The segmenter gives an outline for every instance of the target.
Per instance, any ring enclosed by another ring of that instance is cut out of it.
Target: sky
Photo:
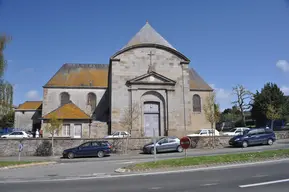
[[[180,1],[156,0],[139,1],[131,0],[114,1],[82,0],[31,0],[27,1],[19,0],[2,0],[0,7],[0,33],[12,36],[12,40],[7,46],[4,53],[8,64],[5,78],[14,85],[14,104],[17,105],[28,100],[42,100],[42,87],[64,63],[109,63],[109,57],[119,50],[137,33],[147,20],[169,43],[191,60],[190,67],[194,68],[203,78],[209,84],[215,89],[221,109],[231,107],[231,103],[235,98],[232,92],[232,87],[240,84],[253,92],[260,89],[268,82],[273,82],[278,84],[285,94],[289,94],[289,3],[284,0],[244,0],[240,1],[224,0],[184,0]]]

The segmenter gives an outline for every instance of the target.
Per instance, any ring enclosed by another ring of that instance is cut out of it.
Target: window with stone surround
[[[87,106],[88,104],[91,108],[91,113],[93,113],[96,107],[97,99],[95,93],[90,93],[92,92],[88,93],[87,98]]]
[[[193,112],[201,112],[201,98],[198,94],[194,94],[193,97]]]
[[[62,129],[62,136],[66,136],[66,137],[70,136],[70,124],[63,124]]]
[[[70,95],[66,92],[62,92],[60,95],[60,106],[61,106],[70,102]]]

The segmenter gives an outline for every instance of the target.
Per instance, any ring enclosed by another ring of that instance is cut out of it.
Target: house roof
[[[45,87],[88,87],[86,88],[93,87],[101,87],[99,88],[107,87],[108,73],[108,65],[106,64],[64,64],[56,73],[44,86]]]
[[[128,48],[128,47],[141,44],[156,44],[161,45],[175,49],[172,45],[157,32],[147,21],[146,23],[140,30],[122,49]]]
[[[73,103],[71,102],[68,103],[61,106],[55,110],[51,112],[44,116],[43,115],[43,119],[50,119],[54,116],[55,116],[59,119],[90,119],[90,116],[83,111]]]
[[[25,103],[19,105],[18,108],[14,109],[17,110],[41,110],[42,108],[42,101],[28,101],[24,102]]]
[[[202,78],[194,69],[190,68],[189,70],[190,84],[190,89],[193,90],[198,90],[209,91],[213,91],[213,90]]]

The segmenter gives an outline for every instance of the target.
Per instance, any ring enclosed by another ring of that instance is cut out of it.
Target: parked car
[[[128,132],[124,131],[117,131],[115,132],[111,135],[106,136],[103,138],[121,138],[130,137],[130,134]]]
[[[82,144],[79,146],[73,148],[67,149],[63,151],[63,157],[66,158],[72,159],[76,157],[91,157],[96,156],[100,158],[101,158],[111,153],[111,149],[112,147],[110,143],[106,141],[89,141],[91,142],[86,142]]]
[[[213,134],[213,130],[211,129],[201,129],[196,131],[192,134],[187,135],[188,137],[201,136],[212,136]],[[218,136],[220,135],[220,134],[215,128],[214,132],[215,130],[215,134],[213,135]]]
[[[183,149],[180,145],[180,139],[179,139],[176,137],[162,137],[156,141],[156,153],[161,152],[174,152],[172,151],[182,152],[183,150]],[[145,145],[144,145],[143,149],[143,153],[149,153],[154,154],[154,142],[152,142]]]
[[[18,139],[23,138],[29,138],[30,136],[29,134],[24,131],[14,131],[14,132],[7,134],[1,136],[1,138],[11,138],[15,139],[20,138]]]
[[[246,131],[250,130],[250,128],[244,127],[237,127],[239,128],[234,128],[230,130],[227,132],[223,132],[223,135],[228,136],[232,136],[241,135]]]
[[[236,146],[241,146],[245,148],[251,145],[266,144],[271,145],[276,141],[276,137],[274,132],[270,129],[264,128],[258,128],[254,129],[251,129],[247,131],[244,132],[243,135],[239,135],[235,136],[229,140],[229,145]]]

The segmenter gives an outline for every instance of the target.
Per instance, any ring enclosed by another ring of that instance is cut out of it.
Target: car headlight
[[[240,139],[241,138],[236,138],[235,141],[239,141]]]

